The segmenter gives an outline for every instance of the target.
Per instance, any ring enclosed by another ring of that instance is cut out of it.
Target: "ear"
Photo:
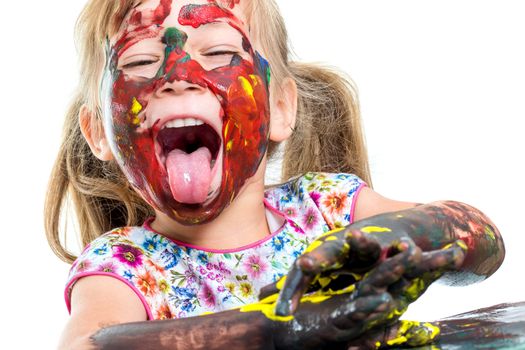
[[[295,127],[297,108],[297,87],[295,81],[291,78],[287,76],[282,83],[271,103],[271,113],[270,134],[270,138],[272,141],[279,142],[286,140],[292,133]]]
[[[81,131],[89,146],[94,155],[101,160],[104,161],[112,160],[113,156],[106,138],[102,124],[100,120],[86,105],[82,105],[79,112],[79,123]]]

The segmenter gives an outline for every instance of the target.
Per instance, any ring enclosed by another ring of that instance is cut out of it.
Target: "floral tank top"
[[[70,294],[75,282],[82,277],[96,275],[111,276],[128,285],[142,301],[150,320],[188,317],[231,309],[255,302],[261,288],[276,281],[288,272],[294,261],[312,241],[325,232],[352,223],[354,208],[359,191],[366,185],[360,178],[350,174],[308,173],[265,191],[265,203],[266,209],[282,217],[284,223],[269,236],[248,246],[230,250],[217,250],[203,249],[170,239],[151,229],[148,220],[143,226],[118,228],[102,235],[89,244],[72,265],[65,291],[66,304],[70,312]]]

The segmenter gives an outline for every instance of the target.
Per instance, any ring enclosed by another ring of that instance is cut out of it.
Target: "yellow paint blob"
[[[332,280],[332,278],[328,277],[320,277],[318,281],[322,288],[326,287]]]
[[[256,304],[250,304],[240,308],[240,312],[251,312],[258,311],[262,313],[269,319],[274,321],[287,322],[292,320],[295,318],[292,316],[279,316],[275,314],[275,304],[266,304],[258,303]]]
[[[412,338],[419,337],[420,345],[428,344],[435,339],[440,332],[440,329],[436,326],[428,322],[422,323],[415,321],[400,320],[400,325],[395,338],[387,341],[387,345],[391,346],[395,345],[399,345],[403,344],[407,342]],[[423,333],[421,328],[424,328]]]
[[[458,241],[457,244],[461,248],[466,251],[468,251],[468,246],[464,243],[466,242],[460,241]]]
[[[230,140],[226,145],[226,151],[231,151],[233,147],[233,140]]]
[[[253,88],[249,81],[245,78],[241,76],[238,79],[243,89],[249,96],[253,96]]]
[[[138,101],[136,98],[133,98],[132,103],[131,109],[131,113],[135,115],[139,114],[143,107]]]
[[[305,250],[305,253],[311,252],[319,247],[323,244],[323,242],[318,240],[314,240]]]
[[[276,283],[276,287],[278,290],[282,290],[282,288],[283,288],[286,281],[286,276],[284,276]]]
[[[371,226],[368,226],[361,228],[361,231],[367,233],[376,233],[389,232],[393,231],[390,229],[385,227]]]
[[[331,230],[329,231],[324,233],[317,238],[318,240],[321,239],[326,238],[324,237],[330,236],[334,234],[343,230],[345,228],[337,228],[333,230]]]
[[[339,239],[335,236],[331,236],[325,239],[327,240],[324,241],[335,241]]]

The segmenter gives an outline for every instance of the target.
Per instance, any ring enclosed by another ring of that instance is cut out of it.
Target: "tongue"
[[[175,149],[168,154],[166,161],[166,166],[168,174],[170,188],[174,199],[181,203],[195,204],[204,202],[206,200],[211,183],[211,154],[208,148],[202,147],[189,154],[179,149]]]

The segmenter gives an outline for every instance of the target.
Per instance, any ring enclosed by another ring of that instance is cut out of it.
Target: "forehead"
[[[170,27],[175,27],[184,31],[189,34],[196,29],[206,28],[206,25],[212,23],[225,23],[239,31],[247,37],[249,28],[245,12],[245,4],[247,0],[144,0],[137,3],[128,13],[125,18],[119,31],[112,38],[114,43],[131,32],[142,31],[154,31]]]

